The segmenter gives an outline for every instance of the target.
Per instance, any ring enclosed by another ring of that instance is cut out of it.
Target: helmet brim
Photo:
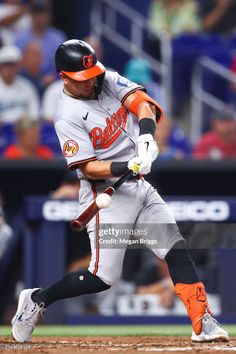
[[[98,76],[104,73],[105,72],[105,68],[101,62],[97,61],[95,65],[91,68],[81,71],[75,72],[61,71],[70,78],[76,81],[84,81]]]

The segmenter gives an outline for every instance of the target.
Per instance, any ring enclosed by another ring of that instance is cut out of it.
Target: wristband
[[[129,171],[128,166],[128,161],[124,162],[112,162],[110,166],[110,170],[112,175],[116,177],[118,177],[124,174]]]
[[[156,128],[156,124],[152,119],[148,118],[143,118],[139,121],[140,133],[139,135],[148,134],[152,134],[150,135],[154,136]]]

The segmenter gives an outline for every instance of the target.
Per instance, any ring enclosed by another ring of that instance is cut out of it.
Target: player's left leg
[[[109,225],[115,228],[120,225],[121,221],[125,224],[133,223],[134,219],[141,207],[141,203],[137,192],[138,184],[135,182],[128,182],[120,188],[120,193],[116,193],[113,197],[112,205],[107,209],[101,209],[95,218],[93,218],[87,226],[90,240],[91,250],[91,261],[88,269],[80,270],[66,274],[62,279],[48,287],[42,289],[36,288],[23,290],[20,294],[17,311],[12,321],[12,333],[14,338],[20,342],[30,341],[32,333],[40,315],[46,307],[58,300],[86,294],[97,293],[109,289],[119,278],[121,271],[126,246],[113,246],[109,244],[107,246],[101,241],[109,239],[109,235],[105,234],[102,238],[103,225]],[[100,184],[97,188],[99,193],[107,187]],[[116,237],[111,234],[110,237],[111,242]],[[130,205],[130,196],[136,196],[132,198],[132,205]]]
[[[158,194],[154,188],[149,187],[145,203],[145,207],[140,214],[137,220],[137,224],[146,224],[148,221],[147,228],[148,232],[147,237],[152,241],[157,239],[157,246],[148,246],[158,257],[165,260],[168,266],[170,275],[175,287],[176,294],[184,304],[193,326],[193,331],[191,339],[194,341],[210,341],[214,340],[223,341],[228,341],[228,334],[216,321],[211,314],[208,303],[204,285],[200,282],[193,262],[187,249],[185,240],[184,240],[168,207]]]
[[[97,293],[108,289],[111,287],[98,277],[86,269],[73,272],[67,273],[62,279],[48,287],[41,289],[40,288],[26,289],[21,292],[19,298],[17,311],[12,320],[12,334],[15,340],[19,342],[24,342],[31,341],[31,337],[35,326],[39,318],[48,306],[58,300],[92,293]]]

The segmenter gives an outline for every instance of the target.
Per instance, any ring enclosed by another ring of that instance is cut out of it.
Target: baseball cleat
[[[202,282],[196,282],[198,283],[188,284],[177,283],[175,287],[176,293],[177,295],[184,304],[187,310],[189,316],[192,323],[193,329],[196,335],[200,335],[202,331],[202,319],[206,313],[212,314],[211,313],[207,299],[205,288]]]
[[[17,342],[26,342],[31,341],[31,336],[35,326],[40,316],[45,310],[43,302],[39,305],[31,300],[31,295],[40,288],[35,288],[33,289],[29,289],[23,290],[20,294],[19,298],[17,311],[13,318],[11,322],[12,326],[12,334],[14,338]]]
[[[224,342],[229,341],[229,337],[228,334],[221,326],[209,313],[205,313],[201,320],[202,322],[202,330],[200,334],[198,336],[193,330],[192,334],[191,339],[194,342],[212,342],[210,341]]]

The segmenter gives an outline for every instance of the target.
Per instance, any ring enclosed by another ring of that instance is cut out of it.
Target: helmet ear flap
[[[104,81],[105,75],[105,71],[104,73],[98,76],[97,77],[97,81],[95,86],[95,90],[97,95],[101,93],[102,87]]]

